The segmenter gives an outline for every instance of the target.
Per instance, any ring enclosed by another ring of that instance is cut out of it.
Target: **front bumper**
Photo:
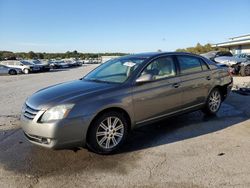
[[[86,141],[86,135],[89,123],[88,118],[83,117],[77,118],[64,119],[59,121],[57,121],[50,123],[40,123],[37,121],[38,117],[31,120],[22,115],[21,116],[21,126],[23,130],[24,134],[28,140],[32,143],[43,147],[56,149],[63,148],[71,147],[84,146]]]

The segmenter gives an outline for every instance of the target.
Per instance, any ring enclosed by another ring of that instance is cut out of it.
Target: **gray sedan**
[[[205,113],[209,115],[215,115],[220,107],[222,102],[226,97],[230,91],[232,86],[232,78],[226,69],[218,66],[210,60],[197,55],[186,53],[160,53],[156,52],[125,56],[111,60],[101,65],[81,79],[60,84],[48,87],[37,92],[28,98],[22,108],[21,123],[22,128],[27,139],[31,142],[38,145],[49,148],[64,148],[80,146],[87,147],[94,152],[102,154],[108,154],[118,150],[125,141],[130,131],[139,126],[157,121],[167,117],[201,109]]]

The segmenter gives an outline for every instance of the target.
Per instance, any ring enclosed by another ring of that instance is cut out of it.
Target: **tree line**
[[[68,51],[65,53],[45,53],[35,52],[31,51],[27,53],[25,52],[18,52],[4,51],[0,51],[0,60],[7,60],[26,59],[59,59],[72,58],[85,59],[98,58],[101,56],[119,56],[126,55],[126,53],[83,53],[77,52],[76,50],[71,52],[69,51]]]
[[[212,45],[208,43],[209,44],[201,45],[200,43],[196,43],[198,44],[194,47],[183,48],[181,49],[182,48],[175,50],[178,52],[187,52],[197,54],[201,54],[206,53],[212,51],[229,51],[228,49],[219,47],[212,47]]]

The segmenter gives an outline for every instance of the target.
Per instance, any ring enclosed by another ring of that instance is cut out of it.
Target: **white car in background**
[[[18,68],[14,68],[3,65],[0,64],[0,75],[6,75],[7,74],[12,75],[16,75],[22,73],[22,70]]]
[[[2,61],[0,64],[5,65],[5,66],[13,68],[17,68],[21,69],[24,74],[29,74],[31,72],[36,72],[40,70],[39,66],[37,66],[29,62],[21,60],[22,61],[16,60],[5,60],[7,61]]]

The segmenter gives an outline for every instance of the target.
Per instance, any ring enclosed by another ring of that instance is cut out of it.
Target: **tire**
[[[29,69],[25,69],[23,70],[24,74],[29,74],[30,73]]]
[[[240,69],[240,75],[243,76],[250,76],[250,65],[246,65],[248,66],[242,66]]]
[[[12,75],[17,75],[17,71],[13,69],[11,69],[10,71],[9,69],[9,74]]]
[[[212,90],[209,95],[206,102],[205,106],[202,110],[205,114],[210,115],[214,115],[219,111],[222,101],[222,96],[220,91],[218,91],[220,90],[216,88]]]
[[[126,119],[122,114],[123,113],[113,112],[107,112],[102,115],[95,120],[94,121],[90,126],[90,130],[88,131],[87,140],[87,144],[89,149],[94,152],[98,154],[111,154],[118,150],[120,147],[125,141],[127,137],[128,133],[128,123]]]

